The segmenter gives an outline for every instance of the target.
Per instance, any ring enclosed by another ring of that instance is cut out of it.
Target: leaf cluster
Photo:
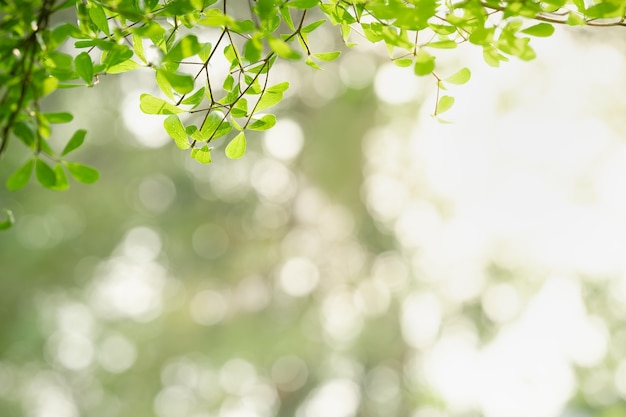
[[[60,88],[94,87],[102,75],[122,73],[141,68],[152,70],[161,95],[142,94],[139,106],[145,113],[164,116],[164,128],[176,145],[201,163],[210,163],[214,140],[231,137],[224,149],[228,158],[239,158],[246,152],[246,131],[271,129],[277,118],[266,111],[281,102],[289,84],[283,80],[270,81],[270,74],[277,60],[303,60],[311,68],[321,69],[321,63],[339,58],[341,51],[316,51],[311,49],[309,40],[323,24],[336,26],[347,46],[354,46],[355,37],[384,44],[392,61],[398,66],[411,68],[417,76],[434,76],[437,86],[437,99],[433,113],[437,116],[453,106],[454,97],[439,94],[450,86],[466,83],[472,74],[466,67],[444,78],[438,74],[437,57],[439,51],[470,44],[482,49],[484,60],[494,67],[514,56],[527,61],[536,57],[529,38],[551,36],[555,24],[602,26],[624,26],[625,0],[515,0],[251,0],[247,2],[228,0],[17,0],[0,4],[0,158],[4,154],[10,142],[15,139],[33,153],[5,182],[10,191],[26,185],[34,172],[38,182],[46,188],[57,190],[68,188],[66,171],[77,180],[88,183],[96,181],[99,174],[93,169],[64,158],[84,143],[85,130],[77,131],[58,155],[50,146],[51,125],[72,121],[70,112],[46,113],[41,110],[41,99]],[[75,10],[76,21],[51,26],[51,15],[66,9]]]

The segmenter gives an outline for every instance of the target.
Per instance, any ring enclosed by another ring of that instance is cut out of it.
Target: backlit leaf
[[[164,127],[167,132],[174,140],[177,146],[181,149],[188,149],[190,146],[187,134],[183,125],[178,116],[174,115],[169,115],[164,121]]]
[[[454,98],[450,96],[446,95],[442,96],[437,104],[435,115],[440,114],[450,109],[453,105],[455,100]]]
[[[248,126],[248,129],[253,130],[267,130],[273,127],[276,123],[276,119],[275,115],[271,114],[267,114]]]
[[[89,184],[96,182],[99,178],[99,172],[95,169],[91,167],[77,163],[73,162],[65,162],[66,167],[70,173],[77,181]]]
[[[183,112],[183,110],[170,103],[149,94],[142,94],[140,97],[140,107],[143,112],[147,114],[178,114]]]
[[[470,80],[471,76],[471,71],[467,68],[463,68],[451,76],[445,79],[446,82],[453,84],[461,85],[466,83]]]
[[[246,138],[244,132],[240,132],[232,141],[228,144],[225,150],[226,156],[231,159],[237,159],[241,157],[245,153],[246,147]]]

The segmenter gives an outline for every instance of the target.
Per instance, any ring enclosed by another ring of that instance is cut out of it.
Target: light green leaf
[[[440,114],[450,109],[453,105],[455,100],[454,98],[450,96],[445,95],[440,98],[440,99],[437,105],[435,112],[436,115]]]
[[[178,116],[174,115],[169,115],[164,121],[164,127],[167,132],[174,140],[177,146],[181,149],[188,149],[190,146],[188,139],[187,133],[183,125]]]
[[[315,53],[312,55],[319,59],[325,61],[332,61],[336,59],[340,56],[341,52],[337,51],[332,52],[320,53]]]
[[[324,19],[322,19],[307,25],[302,28],[301,31],[302,33],[307,34],[313,32],[313,31],[327,21]]]
[[[270,47],[279,57],[287,59],[300,59],[300,54],[293,50],[286,42],[281,39],[274,37],[268,37],[268,43]]]
[[[453,49],[457,47],[458,45],[455,41],[451,40],[443,40],[441,41],[431,42],[425,45],[426,46],[433,48],[444,49]]]
[[[193,138],[199,140],[210,140],[218,138],[227,134],[233,128],[228,122],[224,120],[224,115],[218,111],[214,111],[209,114],[201,128]]]
[[[64,162],[67,168],[70,173],[77,181],[89,184],[96,182],[99,178],[99,172],[95,169],[91,167],[77,163],[73,162]]]
[[[114,65],[106,69],[106,72],[112,74],[124,73],[125,72],[131,71],[137,68],[141,67],[141,65],[131,59],[130,59]]]
[[[257,104],[254,111],[261,111],[275,105],[282,100],[283,93],[289,86],[289,82],[283,82],[268,88],[262,95]]]
[[[142,94],[140,97],[140,107],[143,112],[147,114],[179,114],[185,111],[181,109],[172,104],[169,103],[164,100],[160,99],[149,94]]]
[[[5,209],[4,208],[5,215],[5,219],[0,221],[0,231],[9,229],[14,223],[15,221],[12,211]]]
[[[56,77],[50,76],[46,78],[45,78],[41,86],[41,97],[45,96],[51,93],[56,90],[59,84],[59,80]]]
[[[541,23],[528,27],[520,32],[533,36],[538,37],[547,37],[551,36],[554,32],[554,28],[551,24],[547,23]]]
[[[65,112],[59,112],[57,113],[44,113],[43,116],[51,123],[58,123],[56,124],[64,123],[68,123],[72,121],[73,119],[73,115],[69,113]]]
[[[56,174],[52,168],[45,162],[41,159],[37,159],[36,162],[35,169],[36,177],[38,181],[43,187],[51,189],[55,187],[56,181]]]
[[[316,6],[320,3],[320,0],[292,0],[287,3],[288,7],[300,9],[308,9],[312,8]]]
[[[407,67],[412,65],[413,64],[413,60],[409,58],[403,58],[399,59],[394,59],[393,62],[396,65],[400,67]]]
[[[322,70],[322,68],[310,57],[312,56],[307,56],[307,57],[305,60],[306,65],[307,65],[317,70]]]
[[[78,148],[83,144],[87,131],[82,129],[76,131],[70,139],[62,151],[60,156],[65,156],[74,150]]]
[[[32,174],[33,169],[35,163],[33,158],[31,158],[13,173],[7,180],[6,185],[7,189],[11,191],[15,191],[25,186],[28,182]]]
[[[431,55],[427,52],[420,48],[416,56],[415,61],[414,71],[416,75],[421,76],[427,75],[432,73],[435,68],[435,57]]]
[[[466,83],[470,80],[471,76],[471,71],[467,68],[463,68],[457,72],[444,80],[447,82],[453,84],[461,85]]]
[[[247,128],[251,130],[267,130],[273,127],[276,123],[276,116],[272,114],[268,114],[263,116],[259,119],[250,124]]]
[[[205,87],[202,87],[199,89],[191,95],[186,98],[182,101],[182,104],[196,106],[201,103],[204,97],[205,93]]]
[[[211,155],[210,153],[212,149],[206,145],[201,148],[196,148],[192,149],[191,153],[191,157],[204,164],[208,164],[211,163]]]
[[[93,69],[93,63],[90,56],[87,52],[82,52],[74,58],[75,69],[77,73],[83,80],[89,84],[91,84],[93,79],[94,70]]]
[[[240,132],[240,133],[236,135],[233,139],[227,146],[225,150],[226,156],[231,159],[237,159],[241,157],[245,153],[246,147],[246,138],[244,132]]]

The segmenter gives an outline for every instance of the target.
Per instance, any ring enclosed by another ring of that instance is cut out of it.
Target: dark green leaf
[[[55,187],[56,181],[56,174],[52,168],[45,162],[41,159],[37,159],[36,162],[35,169],[36,177],[38,181],[43,187],[51,189]]]
[[[14,223],[15,222],[14,217],[12,211],[6,209],[4,210],[5,214],[5,219],[1,220],[0,221],[0,230],[6,230],[10,228]]]
[[[65,156],[74,150],[80,147],[83,143],[87,132],[81,129],[76,131],[70,139],[62,151],[60,156]]]
[[[93,68],[93,64],[90,55],[86,52],[82,52],[75,57],[74,62],[75,68],[77,73],[83,80],[89,84],[92,82],[94,73]]]

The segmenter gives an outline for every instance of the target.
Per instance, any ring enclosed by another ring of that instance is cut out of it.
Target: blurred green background
[[[48,108],[73,111],[75,121],[53,133],[53,146],[62,147],[75,128],[88,128],[88,145],[74,157],[101,170],[101,180],[92,187],[74,183],[67,192],[50,192],[33,183],[17,193],[0,190],[0,206],[14,210],[17,225],[0,235],[0,416],[48,417],[288,417],[412,416],[569,417],[626,415],[626,326],[626,220],[625,63],[620,31],[560,32],[537,43],[538,59],[531,63],[512,62],[499,69],[488,68],[472,48],[444,57],[450,74],[468,64],[475,75],[469,85],[452,91],[458,102],[447,118],[455,123],[443,125],[430,118],[435,102],[435,80],[418,78],[386,61],[383,50],[359,46],[317,73],[301,63],[278,66],[274,77],[292,82],[274,130],[250,138],[248,153],[238,161],[226,160],[220,144],[209,167],[200,165],[170,143],[157,116],[144,116],[138,109],[138,93],[154,90],[153,71],[103,78],[95,88],[60,92],[44,103]],[[14,145],[0,166],[3,179],[28,156]],[[322,40],[331,48],[339,38],[331,29]]]

